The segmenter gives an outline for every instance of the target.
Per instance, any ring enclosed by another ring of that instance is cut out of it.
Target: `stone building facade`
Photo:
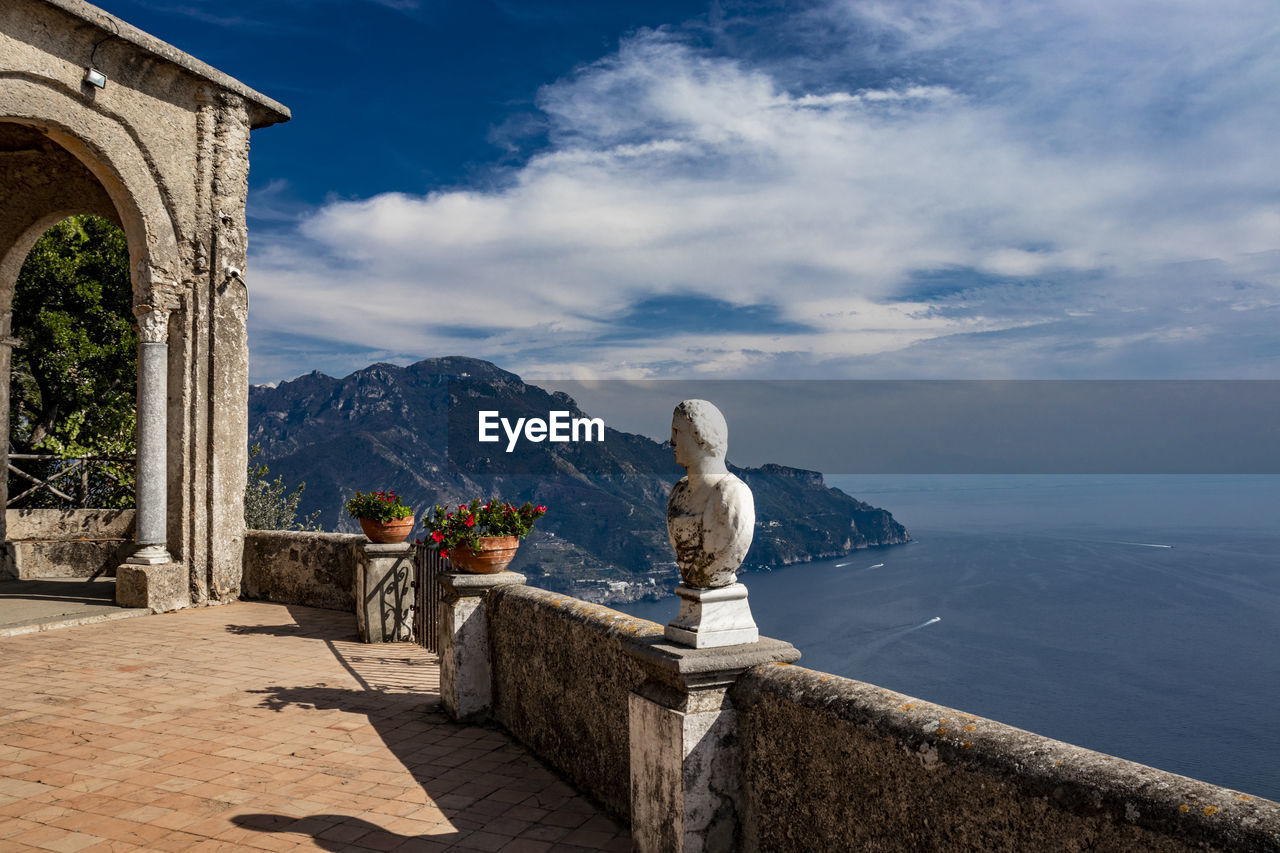
[[[5,0],[0,11],[0,303],[0,452],[8,452],[11,307],[14,286],[24,259],[43,232],[69,214],[97,214],[121,225],[127,237],[139,341],[137,548],[121,570],[118,596],[160,610],[234,599],[240,591],[244,532],[243,501],[246,467],[248,365],[245,212],[250,131],[289,120],[287,108],[171,46],[80,0]],[[105,86],[91,80],[90,68],[105,77]]]

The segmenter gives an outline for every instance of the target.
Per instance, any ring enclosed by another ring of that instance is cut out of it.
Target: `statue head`
[[[709,458],[723,462],[727,453],[727,423],[718,408],[708,401],[697,399],[689,399],[678,404],[673,412],[671,441],[677,463],[687,468],[697,460]]]

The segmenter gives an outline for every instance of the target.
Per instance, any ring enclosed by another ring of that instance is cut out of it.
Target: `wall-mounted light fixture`
[[[115,20],[103,14],[99,19],[110,25],[112,32],[97,42],[94,46],[89,63],[85,72],[84,81],[100,89],[105,88],[107,81],[106,75],[96,67],[96,55],[100,46],[108,40],[118,37],[119,28]]]

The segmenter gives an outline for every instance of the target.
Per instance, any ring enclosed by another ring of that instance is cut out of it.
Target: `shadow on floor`
[[[136,614],[146,611],[118,607],[115,602],[115,578],[70,578],[0,581],[0,630],[22,626],[30,627],[48,624],[76,624],[78,620],[91,621]]]
[[[114,604],[115,596],[115,578],[90,579],[86,578],[59,578],[55,579],[11,580],[0,582],[0,601],[9,600],[51,600],[86,603],[104,603]]]
[[[310,608],[288,608],[297,626],[227,626],[232,634],[264,634],[323,640],[361,687],[270,687],[254,692],[262,695],[259,706],[279,713],[291,708],[334,710],[364,715],[389,751],[410,774],[445,821],[429,834],[401,834],[353,815],[315,814],[299,817],[277,814],[250,814],[232,818],[240,828],[269,833],[301,833],[326,850],[443,850],[460,843],[469,849],[497,849],[519,838],[525,850],[630,850],[629,833],[495,726],[463,725],[450,720],[439,706],[438,667],[434,659],[418,654],[400,657],[394,644],[361,645],[354,630],[338,635],[331,616],[319,616]]]

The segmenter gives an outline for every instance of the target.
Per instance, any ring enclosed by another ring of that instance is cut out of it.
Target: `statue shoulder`
[[[740,478],[731,472],[721,481],[721,488],[724,492],[732,494],[736,497],[743,496],[747,499],[752,499],[752,494],[750,487]]]

